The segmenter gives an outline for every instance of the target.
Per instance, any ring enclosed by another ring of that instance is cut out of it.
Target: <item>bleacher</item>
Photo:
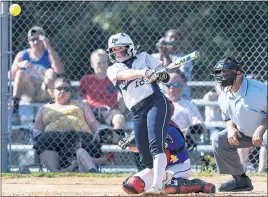
[[[18,155],[30,155],[34,156],[34,151],[33,146],[31,142],[22,143],[18,142],[15,142],[11,140],[11,142],[8,146],[8,149],[11,155],[15,153]],[[11,136],[15,134],[16,135],[20,134],[22,128],[31,129],[33,125],[32,118],[22,119],[23,124],[19,125],[12,125],[10,131]],[[125,153],[129,150],[123,150],[117,145],[102,145],[102,151],[104,152]],[[216,106],[219,104],[216,102],[207,102],[202,99],[197,99],[195,98],[191,101],[196,104],[201,111],[205,106]],[[216,82],[208,82],[192,81],[187,84],[192,87],[200,87],[198,88],[207,87],[211,87],[211,90],[215,83]],[[212,152],[212,146],[208,144],[201,143],[196,147],[195,151],[199,152],[203,154]],[[44,103],[30,103],[21,101],[20,106],[29,108],[28,107],[33,109],[33,113],[36,113],[38,110]],[[224,127],[223,122],[211,122],[205,125],[209,129],[217,127]],[[100,169],[104,172],[114,169],[113,166],[105,166]],[[71,85],[75,90],[79,85],[79,81],[71,81]],[[131,168],[131,166],[122,166],[121,169],[122,171],[126,170],[127,173],[129,169],[135,169],[135,166]],[[131,121],[127,121],[127,129],[133,128],[133,125]],[[13,166],[12,170],[17,169],[16,166]],[[32,171],[36,171],[36,168],[32,168],[31,172]],[[103,129],[106,125],[101,125]],[[35,116],[35,114],[32,115]]]

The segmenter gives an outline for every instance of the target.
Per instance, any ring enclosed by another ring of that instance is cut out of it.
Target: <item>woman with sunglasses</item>
[[[92,112],[87,106],[71,99],[71,88],[70,81],[64,78],[59,78],[55,80],[54,87],[54,97],[55,101],[53,103],[45,104],[39,111],[36,117],[33,131],[35,142],[35,149],[49,171],[53,172],[60,171],[74,171],[77,167],[79,171],[87,172],[96,170],[95,162],[106,162],[105,157],[102,158],[101,145],[95,140],[93,140],[93,133],[97,131],[99,124]],[[80,136],[83,138],[81,146]],[[73,155],[76,158],[72,161]],[[91,156],[97,157],[92,159]],[[90,156],[87,152],[88,152],[92,155]]]

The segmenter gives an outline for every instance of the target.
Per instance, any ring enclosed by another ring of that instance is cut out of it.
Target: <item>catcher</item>
[[[166,178],[163,182],[165,194],[182,194],[198,192],[207,193],[215,193],[215,185],[198,179],[188,180],[191,171],[191,167],[190,160],[188,156],[187,148],[185,145],[185,140],[183,134],[175,123],[171,121],[169,124],[167,135],[165,143],[165,150],[167,161],[166,174]],[[132,176],[127,178],[123,183],[122,187],[124,191],[128,194],[138,194],[143,192],[151,186],[153,182],[153,169],[146,168]],[[123,149],[127,148],[133,152],[138,152],[135,144],[134,131],[119,141],[119,146]]]

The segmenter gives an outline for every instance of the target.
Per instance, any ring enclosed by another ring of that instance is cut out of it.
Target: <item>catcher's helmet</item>
[[[107,51],[109,58],[110,61],[113,62],[123,62],[127,60],[136,55],[137,51],[131,38],[127,34],[123,33],[120,33],[113,35],[109,38],[108,43],[108,47]],[[123,46],[127,48],[123,51],[124,53],[124,57],[119,59],[120,58],[116,58],[115,54],[112,50],[113,47],[117,47],[118,46]]]
[[[237,72],[234,71],[225,73],[223,72],[222,71],[222,70],[231,69],[235,69],[235,70],[243,72],[241,68],[241,64],[236,60],[230,57],[226,57],[222,59],[214,66],[213,72],[214,71],[213,75],[218,82],[224,87],[233,85],[235,83],[237,75]]]

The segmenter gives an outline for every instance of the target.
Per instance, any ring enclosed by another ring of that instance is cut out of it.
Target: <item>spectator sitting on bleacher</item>
[[[118,102],[117,95],[118,97],[118,92],[115,86],[111,82],[108,78],[106,72],[109,65],[108,62],[108,56],[106,52],[102,49],[96,49],[91,55],[91,65],[94,70],[95,74],[88,74],[82,77],[79,88],[82,96],[85,98],[89,106],[90,106],[98,120],[110,126],[113,126],[113,129],[124,129],[126,123],[124,115],[118,110]],[[114,143],[118,143],[120,137],[114,133]]]
[[[175,73],[170,73],[170,78],[169,82],[165,85],[165,92],[167,97],[173,102],[175,109],[174,115],[172,116],[171,120],[173,121],[180,127],[186,138],[186,143],[189,150],[196,146],[200,139],[200,135],[206,130],[203,119],[198,109],[195,104],[194,105],[191,101],[187,100],[181,98],[181,93],[183,86],[183,80],[179,74]]]
[[[99,123],[95,118],[90,108],[86,104],[80,103],[71,99],[71,88],[70,81],[64,78],[59,78],[55,80],[54,87],[54,95],[55,102],[47,104],[41,107],[36,117],[33,132],[35,144],[34,147],[47,168],[52,172],[54,172],[66,169],[66,162],[68,167],[67,170],[75,169],[77,164],[79,169],[85,169],[82,171],[90,171],[95,169],[94,163],[98,164],[108,162],[108,158],[104,157],[101,151],[101,144],[94,137],[94,132],[98,131]],[[80,136],[82,140],[82,148],[78,145]],[[76,154],[76,159],[70,163],[70,159]],[[82,161],[84,168],[80,167],[78,163]],[[69,133],[74,130],[77,134]],[[81,155],[83,156],[81,161]]]
[[[28,41],[30,48],[20,51],[16,56],[12,65],[11,70],[10,77],[14,80],[13,91],[13,106],[14,104],[12,119],[12,124],[16,125],[20,124],[19,105],[20,100],[24,99],[32,101],[46,101],[50,99],[53,93],[52,89],[53,83],[56,78],[56,74],[62,74],[64,71],[64,67],[61,62],[60,58],[51,45],[49,39],[45,36],[45,32],[43,28],[37,26],[33,26],[28,32]]]
[[[164,62],[163,63],[164,66],[167,66],[173,62],[180,57],[182,57],[185,55],[181,50],[181,45],[182,37],[181,33],[179,29],[170,29],[165,33],[165,37],[161,38],[157,43],[156,45],[159,53],[155,53],[151,55],[154,57],[159,59]],[[191,99],[190,92],[191,91],[189,86],[187,84],[187,80],[188,82],[191,78],[192,66],[192,62],[190,62],[178,68],[174,69],[172,69],[172,72],[176,72],[178,74],[182,77],[184,85],[181,93],[181,97],[184,99],[190,100]],[[164,89],[163,84],[160,84],[160,88],[164,93]]]

